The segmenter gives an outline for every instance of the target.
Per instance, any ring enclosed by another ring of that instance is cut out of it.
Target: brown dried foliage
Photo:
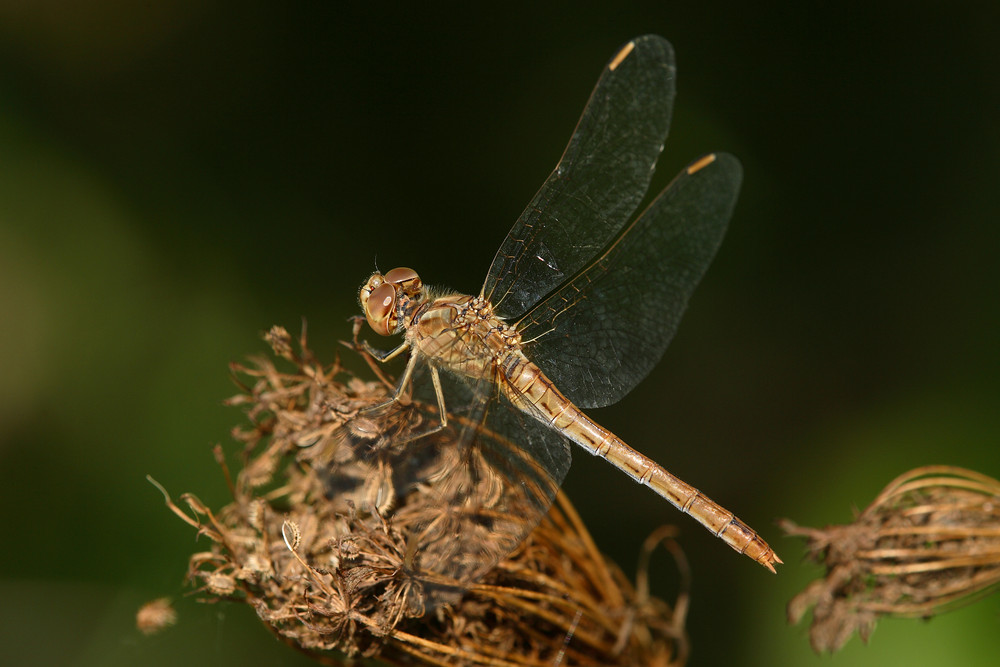
[[[454,460],[442,432],[415,437],[435,427],[433,410],[413,411],[397,404],[373,410],[388,397],[389,379],[364,383],[338,365],[324,366],[312,358],[303,335],[297,347],[285,330],[275,326],[266,337],[275,353],[292,364],[291,372],[281,372],[269,358],[233,366],[234,375],[249,382],[228,404],[244,406],[253,426],[234,430],[235,438],[245,444],[240,470],[230,485],[234,502],[215,512],[189,494],[182,497],[193,516],[167,498],[169,508],[211,540],[211,549],[190,557],[189,578],[207,600],[229,600],[248,603],[276,636],[326,664],[341,664],[340,656],[376,657],[391,664],[478,665],[682,665],[688,652],[683,626],[687,597],[683,592],[674,609],[647,594],[644,576],[636,588],[600,553],[564,495],[513,552],[507,553],[526,531],[523,515],[534,489],[519,496],[483,467],[474,480],[460,471],[469,469],[468,459]],[[416,468],[406,474],[426,475],[433,483],[399,486],[391,457],[359,457],[358,451],[378,452],[400,441],[415,448]],[[469,555],[468,545],[482,543],[484,563],[494,554],[508,554],[484,575],[460,562],[449,572],[446,552],[435,553],[448,535],[463,535],[465,550],[452,557],[457,561]],[[329,467],[356,483],[342,498],[330,491]],[[442,506],[442,496],[454,503],[472,496],[495,498],[460,512]],[[659,535],[648,541],[644,557],[660,542],[670,542]],[[452,486],[465,494],[440,492]],[[434,456],[419,454],[426,447]]]
[[[787,534],[807,537],[809,558],[826,565],[826,578],[814,582],[788,603],[789,622],[797,624],[812,607],[811,644],[816,652],[838,651],[855,632],[866,642],[880,616],[929,617],[975,600],[994,591],[1000,580],[1000,481],[973,471],[947,466],[931,466],[913,469],[892,481],[852,524],[819,529],[800,527],[789,521],[782,522]]]

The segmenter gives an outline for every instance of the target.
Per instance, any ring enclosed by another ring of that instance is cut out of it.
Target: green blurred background
[[[374,266],[413,265],[427,281],[475,292],[504,233],[553,167],[606,60],[629,38],[652,31],[670,38],[678,55],[679,89],[672,132],[655,184],[659,188],[691,158],[714,149],[734,152],[745,164],[744,188],[729,234],[661,365],[621,406],[596,412],[597,419],[760,529],[786,562],[776,578],[736,555],[652,494],[591,457],[579,456],[565,485],[601,544],[630,574],[644,536],[663,523],[677,523],[694,571],[691,665],[995,665],[999,604],[994,598],[929,622],[884,621],[866,648],[856,639],[832,660],[811,654],[804,628],[785,625],[784,603],[819,571],[801,562],[801,543],[781,537],[772,520],[782,515],[811,526],[847,521],[893,477],[918,464],[949,463],[1000,475],[998,394],[1000,174],[1000,4],[978,3],[929,9],[898,2],[853,9],[842,3],[790,4],[786,12],[733,3],[523,3],[360,9],[361,4],[93,0],[88,3],[0,3],[0,495],[5,538],[0,564],[0,647],[11,665],[309,665],[271,638],[247,608],[179,601],[180,625],[159,636],[144,639],[133,628],[133,612],[149,598],[180,593],[187,555],[208,546],[170,513],[144,477],[149,472],[175,494],[189,490],[217,508],[228,496],[210,450],[242,416],[220,402],[234,391],[226,364],[266,349],[258,335],[275,323],[297,333],[305,316],[315,349],[329,358],[348,334],[358,286]],[[674,569],[666,555],[654,562],[653,583],[670,596]]]

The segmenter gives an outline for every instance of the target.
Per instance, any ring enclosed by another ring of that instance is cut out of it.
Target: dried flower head
[[[816,652],[839,650],[856,630],[866,642],[880,616],[929,617],[973,601],[994,591],[1000,580],[1000,482],[982,474],[956,467],[930,466],[912,470],[892,481],[852,524],[821,529],[805,528],[784,520],[783,527],[788,534],[808,537],[808,557],[827,566],[826,578],[814,582],[792,600],[788,607],[789,622],[796,623],[812,608],[811,643]]]
[[[169,508],[213,541],[210,550],[190,557],[189,578],[206,599],[246,602],[280,639],[328,664],[339,664],[337,655],[375,657],[393,664],[478,665],[683,665],[687,651],[683,627],[686,592],[674,609],[647,594],[643,578],[637,590],[598,551],[569,502],[562,495],[536,526],[541,511],[556,491],[534,462],[498,433],[476,431],[466,447],[450,446],[471,427],[467,416],[449,414],[444,426],[435,408],[419,401],[387,402],[392,383],[371,363],[380,382],[363,382],[339,365],[323,366],[308,351],[304,333],[297,347],[285,330],[275,326],[266,337],[276,355],[293,363],[290,372],[280,372],[269,358],[232,368],[245,391],[228,402],[245,408],[252,426],[233,430],[244,446],[241,466],[231,486],[234,502],[215,512],[190,495],[181,496],[189,512],[167,499]],[[647,552],[663,539],[661,535],[647,546]]]
[[[177,617],[169,598],[158,598],[143,605],[136,614],[136,626],[143,634],[150,635],[157,633],[174,624]]]

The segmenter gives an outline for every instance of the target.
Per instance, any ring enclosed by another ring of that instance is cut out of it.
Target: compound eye
[[[366,318],[370,326],[376,333],[386,336],[390,335],[395,328],[396,318],[395,314],[396,288],[393,284],[383,283],[371,291],[365,302],[364,307]]]
[[[371,276],[361,288],[359,292],[359,299],[363,308],[367,308],[367,301],[373,290],[385,283],[384,278],[380,273],[376,273]]]
[[[405,267],[400,267],[391,270],[385,274],[384,279],[387,283],[391,283],[402,287],[409,291],[418,291],[421,287],[421,281],[417,273],[412,269]]]

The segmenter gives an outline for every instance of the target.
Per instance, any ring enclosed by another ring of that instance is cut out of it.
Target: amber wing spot
[[[615,57],[611,62],[608,67],[610,71],[614,71],[629,55],[635,49],[635,45],[634,41],[628,43]]]
[[[690,175],[694,174],[715,161],[716,159],[715,154],[710,154],[701,158],[687,167],[686,171]]]

